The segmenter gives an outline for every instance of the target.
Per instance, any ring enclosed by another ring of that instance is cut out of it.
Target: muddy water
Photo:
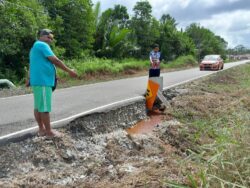
[[[158,111],[153,111],[155,112],[151,112],[148,114],[148,118],[139,122],[133,126],[125,130],[130,134],[143,134],[152,132],[154,128],[160,124],[162,122],[164,115],[163,113]]]

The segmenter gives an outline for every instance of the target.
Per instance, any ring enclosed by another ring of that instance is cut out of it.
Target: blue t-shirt
[[[40,41],[36,41],[30,51],[29,58],[30,56],[30,85],[33,86],[54,86],[55,82],[55,78],[56,70],[54,64],[51,63],[48,58],[50,56],[55,56],[49,45],[47,43]]]

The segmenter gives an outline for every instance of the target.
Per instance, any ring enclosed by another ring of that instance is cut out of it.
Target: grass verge
[[[94,77],[97,76],[97,77],[101,75],[103,76],[107,75],[112,76],[117,76],[127,74],[135,74],[136,72],[143,71],[147,71],[150,65],[149,60],[124,59],[122,60],[103,59],[91,58],[93,59],[80,60],[76,60],[66,61],[65,63],[70,67],[72,67],[77,71],[81,78],[87,78],[90,76]],[[163,70],[167,69],[182,68],[186,68],[191,66],[195,66],[197,65],[196,60],[192,57],[194,56],[188,55],[190,56],[182,56],[171,62],[164,63],[164,62],[161,63],[161,67]],[[66,74],[60,70],[58,70],[58,76],[63,78],[67,77],[67,74]]]
[[[250,187],[250,109],[250,64],[224,71],[212,76],[208,79],[204,79],[203,82],[199,81],[199,84],[193,83],[188,86],[189,90],[188,95],[179,96],[173,101],[170,109],[173,116],[185,126],[179,129],[179,134],[192,143],[190,147],[184,149],[188,156],[184,160],[180,161],[180,171],[187,173],[185,183],[164,181],[166,186],[173,187],[239,187],[243,188]],[[192,171],[187,171],[187,166],[191,164],[196,169]]]
[[[69,87],[94,83],[131,77],[144,76],[148,74],[149,64],[149,60],[125,59],[121,60],[103,59],[93,58],[88,58],[80,60],[68,60],[64,63],[71,68],[75,69],[79,76],[79,79],[71,79],[68,74],[57,68],[58,84],[57,88],[65,88]],[[161,63],[162,72],[173,71],[171,70],[182,69],[197,66],[195,59],[191,56],[182,56],[177,59],[173,62]],[[25,78],[20,81],[16,81],[17,88],[7,89],[0,89],[0,97],[5,97],[17,95],[21,95],[31,93],[30,88],[26,88],[24,82]]]

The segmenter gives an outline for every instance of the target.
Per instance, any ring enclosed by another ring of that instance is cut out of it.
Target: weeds
[[[114,75],[121,74],[128,71],[127,70],[139,71],[142,70],[148,70],[150,66],[149,60],[124,59],[122,60],[108,59],[88,58],[90,59],[78,60],[74,60],[66,61],[65,63],[70,67],[75,69],[81,77],[85,77],[87,75]],[[196,65],[196,63],[195,59],[191,56],[183,56],[170,63],[162,63],[161,66],[162,69],[177,68],[183,68]],[[68,77],[65,73],[58,69],[58,73],[59,77]]]
[[[105,75],[109,74],[111,75],[115,75],[124,71],[128,69],[132,69],[139,70],[144,68],[148,66],[148,61],[140,61],[131,59],[127,59],[120,61],[113,60],[107,59],[99,59],[95,58],[91,59],[88,59],[83,61],[81,60],[76,60],[66,61],[65,63],[70,67],[74,68],[82,78],[84,76],[89,74],[96,75],[100,74]],[[64,77],[67,75],[61,71],[60,70],[59,75]]]
[[[195,91],[193,95],[183,96],[172,103],[173,107],[172,112],[176,118],[182,121],[182,123],[188,125],[189,129],[182,129],[181,134],[186,136],[191,141],[196,144],[196,147],[187,149],[188,157],[181,162],[181,171],[185,171],[188,164],[192,163],[194,167],[197,166],[197,170],[187,175],[186,186],[195,188],[200,187],[232,187],[245,188],[250,187],[250,120],[249,110],[250,98],[249,94],[250,76],[250,65],[245,65],[213,76],[208,80],[206,80],[206,84],[202,83],[194,86]],[[165,184],[171,187],[186,187],[175,182]],[[204,95],[196,95],[198,89]],[[196,131],[192,134],[189,133],[191,128]]]
[[[189,55],[187,56],[181,56],[177,58],[177,59],[172,62],[168,63],[164,65],[163,66],[163,67],[168,68],[181,68],[191,66],[189,67],[194,66],[198,66],[197,62],[196,61],[193,56]]]

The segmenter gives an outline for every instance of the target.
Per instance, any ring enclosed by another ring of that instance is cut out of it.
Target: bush
[[[70,67],[75,69],[81,77],[87,75],[85,74],[95,75],[93,74],[97,74],[109,75],[107,74],[113,75],[124,72],[131,69],[135,70],[139,70],[148,69],[149,65],[149,61],[144,60],[126,59],[122,60],[108,59],[88,58],[89,59],[79,60],[71,60],[65,61],[65,65],[66,64]],[[63,73],[60,69],[58,72],[59,77],[65,77],[66,75],[67,74]]]
[[[197,65],[197,61],[195,59],[192,55],[189,55],[185,56],[181,56],[177,58],[177,59],[170,63],[165,65],[162,65],[166,68],[182,68],[192,66]]]

